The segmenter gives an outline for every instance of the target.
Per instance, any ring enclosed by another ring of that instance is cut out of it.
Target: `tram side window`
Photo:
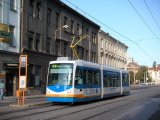
[[[108,87],[119,87],[120,85],[120,75],[118,73],[108,72],[107,73],[108,78],[107,76],[106,78],[109,83]]]
[[[88,79],[88,71],[87,70],[83,70],[83,76],[84,74],[83,79],[83,84],[87,84],[88,82],[87,83]]]
[[[75,83],[76,85],[80,85],[83,84],[82,77],[82,69],[81,69],[78,67],[77,66],[75,78]]]
[[[94,77],[93,75],[94,79],[94,84],[99,84],[99,74],[100,74],[98,70],[96,71],[94,71]]]
[[[102,73],[104,74],[104,78],[103,76],[104,82],[104,87],[109,87],[109,77],[107,73],[107,72]]]
[[[109,86],[109,87],[113,87],[113,83],[112,76],[111,74],[108,74]]]
[[[128,86],[129,85],[129,81],[128,74],[122,74],[122,85],[124,86]]]
[[[116,87],[119,87],[120,85],[120,74],[117,74],[117,78]]]
[[[88,83],[86,84],[93,84],[93,76],[94,78],[93,71],[92,70],[88,70]]]

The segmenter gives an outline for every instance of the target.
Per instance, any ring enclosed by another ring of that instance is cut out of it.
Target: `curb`
[[[31,106],[31,104],[26,104],[20,105],[16,104],[13,104],[9,105],[9,107],[18,108],[32,107]]]
[[[10,104],[9,107],[18,108],[23,108],[37,106],[43,105],[52,104],[49,102],[45,102],[41,103],[32,103],[19,105],[17,104]]]

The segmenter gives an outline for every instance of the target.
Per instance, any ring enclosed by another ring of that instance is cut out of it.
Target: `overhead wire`
[[[143,18],[136,8],[132,3],[130,0],[127,1],[129,2],[131,6],[137,14],[141,19],[146,26],[150,31],[157,39],[160,43],[160,39],[158,37],[147,23]]]
[[[146,56],[152,60],[153,60],[152,57],[150,57],[144,49],[136,42],[130,39],[124,35],[112,28],[107,25],[96,18],[86,12],[75,5],[69,1],[68,0],[64,0],[66,1],[70,4],[74,6],[76,9],[77,11],[79,9],[80,10],[85,14],[89,16],[90,17],[95,20],[102,25],[106,27],[117,34],[124,38],[128,40],[137,46]],[[23,10],[23,12],[27,12],[25,13],[30,14],[29,12],[25,11],[24,10],[20,8],[18,7],[15,8],[20,9],[21,12]],[[5,4],[10,5],[9,2],[7,2],[3,0],[2,0]],[[155,35],[158,40],[159,38]]]
[[[160,31],[160,26],[154,16],[147,3],[146,4],[146,0],[144,0],[144,2],[152,17],[156,24]]]
[[[19,15],[21,12],[22,11],[28,15],[32,14],[31,13],[22,8],[21,8],[17,6],[15,6],[15,9],[19,11],[16,11]],[[9,7],[10,5],[9,1],[7,2],[4,0],[2,0],[4,4],[8,5]],[[20,26],[17,26],[17,29],[20,29]],[[77,7],[76,9],[79,10],[77,9],[81,9]],[[100,45],[99,43],[100,47],[102,47],[101,44]],[[44,36],[47,37],[49,36]],[[46,7],[45,5],[44,7]],[[81,11],[83,11],[82,9]],[[8,24],[7,22],[6,24]],[[87,14],[87,13],[86,12],[86,14]],[[97,42],[97,44],[98,44],[98,43]]]
[[[99,20],[88,13],[78,7],[72,3],[68,0],[64,0],[66,1],[70,4],[74,6],[76,9],[76,10],[79,9],[80,10],[90,17],[95,20],[99,23],[106,27],[117,34],[124,38],[128,40],[137,46],[147,57],[153,61],[153,59],[141,46],[136,42],[130,39],[124,35],[112,28],[107,25]],[[159,38],[155,35],[158,40]],[[150,27],[149,26],[149,28],[150,28]],[[152,31],[152,30],[151,29],[151,31]]]

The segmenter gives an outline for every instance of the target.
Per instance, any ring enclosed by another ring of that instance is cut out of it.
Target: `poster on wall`
[[[26,76],[20,76],[19,87],[21,89],[26,89]]]

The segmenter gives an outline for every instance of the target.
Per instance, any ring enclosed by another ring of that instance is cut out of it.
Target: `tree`
[[[135,83],[134,82],[134,72],[133,71],[129,71],[130,83],[131,84]]]
[[[151,77],[149,76],[148,69],[146,66],[140,66],[140,67],[137,73],[136,72],[136,77],[139,81],[140,79],[140,82],[144,82],[146,79],[147,78],[148,78],[148,82],[151,81]],[[145,79],[145,80],[144,81],[144,79]]]
[[[156,68],[156,61],[154,61],[153,64],[153,68]]]

